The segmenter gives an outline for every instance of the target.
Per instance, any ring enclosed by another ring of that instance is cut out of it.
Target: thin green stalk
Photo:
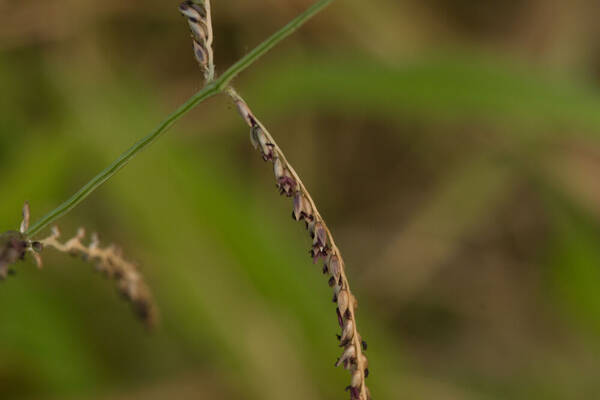
[[[215,82],[220,92],[226,89],[230,82],[242,71],[248,67],[264,54],[277,44],[290,35],[301,26],[334,0],[322,0],[317,2],[297,17],[291,21],[285,26],[260,44],[244,57],[237,62],[221,75]]]
[[[254,63],[263,55],[319,12],[334,0],[320,0],[260,44],[232,66],[217,79],[208,84],[167,117],[153,132],[141,139],[128,149],[106,168],[94,177],[72,196],[32,225],[26,232],[26,236],[31,237],[38,233],[43,229],[71,210],[121,169],[140,151],[164,134],[178,120],[196,106],[205,100],[223,91],[236,76]]]

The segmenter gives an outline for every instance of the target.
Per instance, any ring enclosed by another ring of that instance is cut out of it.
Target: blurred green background
[[[599,9],[596,1],[549,2],[541,0],[484,1],[450,0],[344,0],[334,4],[239,77],[234,84],[277,139],[315,197],[342,250],[359,303],[358,320],[361,333],[368,342],[371,376],[367,381],[376,399],[592,399],[600,394],[600,82]],[[337,324],[326,281],[307,256],[309,241],[300,225],[290,221],[290,203],[276,195],[271,170],[249,145],[247,129],[224,96],[201,104],[160,140],[59,223],[65,237],[81,226],[123,246],[128,256],[140,263],[161,309],[162,323],[154,333],[146,332],[115,292],[113,285],[92,272],[92,266],[48,250],[42,272],[29,260],[19,265],[17,277],[0,284],[0,399],[346,399],[347,373],[335,368]],[[35,220],[64,200],[201,86],[185,21],[177,12],[177,1],[0,0],[0,218],[2,231],[18,226],[22,202],[29,199]],[[310,4],[310,0],[214,1],[216,67],[221,71]]]

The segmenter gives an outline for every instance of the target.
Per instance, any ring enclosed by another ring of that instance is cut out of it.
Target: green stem
[[[72,196],[32,225],[26,232],[26,236],[31,237],[38,233],[43,229],[71,210],[126,165],[136,154],[161,136],[178,120],[193,108],[205,100],[223,91],[236,76],[250,66],[273,47],[284,39],[334,0],[320,0],[263,42],[228,69],[220,77],[203,88],[172,113],[152,132],[137,142],[100,173],[94,177]]]
[[[333,0],[322,0],[315,3],[301,14],[291,21],[285,26],[260,44],[249,53],[237,62],[221,75],[215,82],[220,91],[223,91],[238,74],[252,64],[261,56],[267,52],[273,47],[291,34],[325,7],[330,4]]]

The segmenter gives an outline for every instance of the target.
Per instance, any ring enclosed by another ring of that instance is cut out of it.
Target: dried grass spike
[[[336,312],[339,324],[342,329],[342,334],[338,337],[346,349],[342,356],[335,364],[348,368],[354,364],[354,370],[364,371],[366,367],[366,356],[362,353],[361,338],[357,330],[354,312],[356,308],[356,300],[350,291],[346,274],[344,262],[331,234],[319,212],[310,194],[276,142],[261,122],[256,118],[247,104],[232,87],[228,87],[227,92],[235,103],[240,114],[244,120],[251,128],[251,141],[254,146],[259,148],[265,160],[273,159],[275,176],[280,193],[289,196],[294,196],[293,215],[295,220],[305,219],[306,227],[313,239],[312,246],[309,252],[315,262],[320,258],[329,257],[323,267],[323,272],[331,274],[328,284],[334,291],[333,299],[338,305]],[[353,374],[353,383],[360,379],[360,384],[349,386],[354,400],[368,400],[370,396],[364,381],[364,374]]]
[[[86,261],[95,263],[96,269],[104,273],[109,277],[115,280],[115,284],[121,293],[132,305],[136,314],[140,317],[147,327],[152,327],[157,323],[158,313],[150,291],[134,264],[128,261],[121,255],[121,251],[112,245],[104,248],[100,247],[100,241],[96,233],[92,234],[89,245],[85,246],[82,241],[85,237],[85,230],[81,227],[75,236],[64,243],[59,242],[60,232],[55,226],[50,236],[40,241],[43,247],[51,247],[61,252],[80,256]]]

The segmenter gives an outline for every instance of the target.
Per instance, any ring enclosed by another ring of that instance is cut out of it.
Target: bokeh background
[[[234,83],[276,138],[312,192],[345,255],[350,279],[360,303],[357,321],[369,347],[371,376],[368,381],[376,399],[591,399],[600,396],[600,31],[598,1],[344,0],[334,4],[239,77]],[[277,196],[270,169],[250,147],[247,129],[225,97],[217,97],[198,107],[58,224],[66,236],[82,225],[123,246],[129,257],[139,262],[159,304],[163,322],[150,334],[135,319],[110,282],[98,276],[89,264],[47,251],[44,270],[37,271],[30,259],[18,266],[16,277],[0,284],[0,399],[346,399],[347,373],[334,367],[337,325],[329,287],[307,255],[309,241],[300,225],[291,222],[289,202]],[[175,1],[1,0],[0,9],[0,230],[15,229],[24,199],[31,202],[34,220],[55,207],[202,86],[192,54],[188,30]],[[310,0],[213,1],[217,69],[224,69],[310,4]]]

